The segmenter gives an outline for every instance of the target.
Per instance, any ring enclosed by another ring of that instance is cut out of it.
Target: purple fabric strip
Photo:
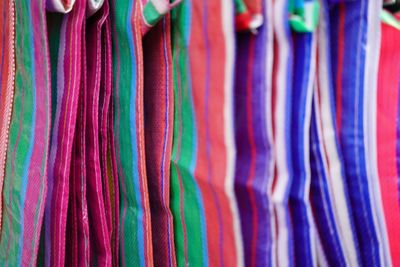
[[[258,30],[258,34],[248,33],[237,33],[236,75],[235,92],[235,129],[237,152],[235,179],[235,191],[238,202],[240,214],[246,266],[270,266],[272,262],[272,235],[270,207],[268,193],[273,175],[271,166],[272,160],[272,152],[269,133],[273,130],[268,125],[270,113],[266,112],[271,104],[268,96],[270,88],[267,84],[271,82],[267,71],[271,71],[271,60],[272,54],[267,54],[269,44],[272,44],[269,21],[266,21]],[[262,5],[265,12],[267,2]]]

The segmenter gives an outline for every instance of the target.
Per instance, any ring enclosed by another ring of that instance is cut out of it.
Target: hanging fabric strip
[[[70,188],[69,197],[70,199],[68,207],[67,227],[66,238],[66,266],[89,266],[90,262],[90,242],[89,223],[87,197],[87,193],[86,150],[85,134],[86,130],[87,77],[86,72],[86,43],[85,45],[86,26],[84,21],[82,33],[82,65],[83,69],[80,84],[79,96],[76,123],[76,127],[73,144],[71,160]]]
[[[146,157],[150,203],[152,215],[153,243],[154,250],[158,252],[154,254],[154,264],[157,266],[176,266],[173,220],[170,208],[170,165],[172,142],[173,124],[173,110],[172,63],[170,27],[170,17],[168,14],[146,34],[143,41],[144,53],[144,101],[145,111]]]
[[[191,13],[192,1],[183,1],[183,3],[175,8],[171,13],[171,30],[173,65],[174,114],[173,144],[171,158],[171,208],[174,219],[174,234],[177,266],[184,266],[190,265],[201,266],[208,266],[208,253],[206,229],[206,221],[203,201],[203,197],[198,184],[194,177],[194,169],[196,164],[197,154],[197,129],[193,105],[192,86],[191,87],[192,78],[190,70],[189,52],[188,48],[190,40],[190,27],[186,26],[191,24]]]
[[[336,117],[338,134],[343,153],[343,158],[349,192],[350,201],[354,214],[356,235],[359,242],[361,254],[361,264],[366,265],[385,265],[390,264],[390,258],[387,254],[387,235],[383,219],[381,203],[379,199],[379,184],[376,168],[375,122],[376,116],[376,78],[378,49],[376,40],[379,40],[379,19],[382,2],[361,0],[356,2],[348,1],[333,5],[331,9],[331,32],[333,72],[336,100]]]
[[[82,74],[82,33],[86,2],[83,0],[77,0],[71,12],[64,16],[61,28],[57,72],[57,104],[52,134],[52,142],[50,152],[49,165],[49,188],[47,196],[46,213],[45,223],[46,227],[45,231],[46,249],[45,257],[46,261],[46,266],[59,265],[64,265],[65,261],[65,247],[66,241],[65,237],[69,196],[70,168],[77,113],[79,94],[81,86]]]
[[[302,33],[295,32],[292,34],[293,52],[293,59],[292,96],[291,106],[292,110],[291,129],[291,143],[287,144],[291,147],[294,174],[290,190],[289,203],[291,216],[293,223],[293,233],[294,243],[295,265],[304,266],[316,266],[316,244],[315,227],[310,205],[309,200],[310,184],[311,180],[310,165],[310,149],[309,144],[311,112],[311,105],[315,79],[316,49],[316,38],[314,33]],[[314,0],[308,1],[304,0],[304,5],[312,4]]]
[[[110,193],[103,186],[103,181],[101,169],[101,165],[100,122],[101,122],[99,113],[101,84],[104,74],[102,71],[103,60],[102,41],[102,31],[105,29],[104,24],[109,12],[107,3],[95,14],[87,20],[86,36],[87,66],[87,74],[86,125],[86,138],[85,143],[87,182],[88,213],[90,222],[91,262],[95,262],[102,266],[111,266],[112,260],[111,256],[110,227],[110,220],[107,219],[107,214],[111,213],[109,198],[106,196]]]
[[[49,139],[51,106],[50,97],[50,80],[47,38],[46,18],[44,1],[15,1],[15,86],[13,107],[8,140],[8,145],[3,192],[3,223],[1,231],[0,246],[1,253],[0,258],[1,264],[14,266],[27,265],[35,265],[38,251],[40,233],[42,222],[47,185],[47,164]],[[11,8],[9,15],[14,14]]]
[[[118,265],[119,251],[119,193],[118,178],[115,154],[114,143],[113,121],[112,84],[112,54],[111,31],[111,20],[110,15],[107,15],[101,33],[101,46],[102,48],[100,92],[99,113],[99,122],[100,132],[99,132],[102,180],[102,184],[104,192],[105,206],[108,230],[110,238],[112,261],[112,266]],[[107,0],[102,7],[109,12],[109,4]]]
[[[258,28],[257,33],[245,32],[237,33],[236,38],[237,43],[235,71],[235,107],[234,111],[235,125],[235,137],[237,152],[235,171],[235,195],[237,199],[240,213],[241,230],[243,241],[245,262],[245,266],[273,266],[273,247],[274,241],[272,224],[273,220],[272,204],[269,198],[270,197],[273,178],[272,116],[271,100],[273,49],[273,39],[271,11],[272,1],[263,1],[262,6],[266,18],[262,26]],[[235,30],[241,31],[240,27]]]
[[[189,45],[189,54],[193,103],[196,124],[197,150],[196,163],[194,171],[194,176],[202,193],[204,202],[205,218],[207,224],[208,260],[209,265],[239,265],[243,265],[243,252],[239,218],[234,192],[235,148],[234,140],[233,115],[234,33],[233,23],[234,15],[233,3],[231,1],[193,0],[191,13],[193,21],[202,21],[191,25],[191,33]],[[219,40],[214,38],[220,36]]]
[[[272,99],[273,117],[275,166],[272,198],[276,220],[275,230],[276,234],[276,240],[275,251],[277,265],[282,266],[289,266],[293,264],[294,254],[293,233],[289,207],[289,196],[293,175],[293,168],[292,155],[290,146],[291,142],[291,124],[292,82],[293,54],[292,48],[291,35],[288,20],[288,0],[279,0],[274,2],[273,12],[274,14],[274,58]]]
[[[1,73],[0,80],[0,192],[2,192],[5,175],[6,163],[6,158],[9,132],[11,121],[11,116],[13,107],[15,75],[15,37],[15,5],[14,1],[2,1],[0,4],[0,14],[2,14],[0,21],[0,26],[3,34],[0,48],[1,62],[0,69]],[[2,226],[3,204],[3,198],[1,194],[0,201],[0,231]]]
[[[114,86],[115,93],[114,97],[115,109],[115,141],[120,191],[120,265],[125,266],[144,266],[153,265],[153,257],[150,209],[145,161],[144,125],[143,94],[143,65],[142,50],[141,13],[139,0],[131,1],[112,1],[113,36]]]
[[[318,254],[317,259],[325,258],[326,263],[333,266],[347,266],[348,261],[347,256],[340,238],[340,229],[335,216],[335,207],[330,195],[329,184],[330,178],[328,161],[325,153],[325,149],[323,139],[323,132],[321,120],[322,115],[319,105],[319,97],[316,91],[313,100],[313,105],[311,122],[310,137],[311,181],[310,198],[314,215],[316,226],[320,240],[319,248],[317,248]],[[319,265],[322,262],[318,261]]]
[[[357,237],[355,233],[353,213],[351,208],[346,178],[344,171],[343,158],[336,131],[336,118],[333,80],[330,53],[331,52],[329,10],[327,1],[321,1],[320,21],[317,32],[317,54],[316,85],[314,91],[311,127],[311,190],[310,195],[313,212],[322,248],[317,250],[325,255],[326,260],[330,265],[345,266],[359,266],[360,261]]]
[[[391,258],[393,266],[398,266],[400,263],[400,245],[398,241],[400,237],[400,228],[398,227],[400,222],[400,204],[399,199],[400,189],[399,185],[400,167],[400,126],[399,122],[400,112],[399,108],[400,98],[400,51],[398,45],[400,41],[400,31],[391,25],[382,23],[381,28],[382,32],[380,53],[378,83],[377,102],[377,132],[378,154],[378,168],[384,214],[389,241]],[[400,19],[399,15],[394,17],[394,19]]]
[[[175,119],[174,142],[172,158],[172,188],[171,199],[174,216],[177,220],[175,227],[178,265],[242,265],[243,260],[240,227],[233,185],[234,177],[235,149],[233,131],[233,68],[234,52],[233,5],[230,1],[184,1],[173,13],[173,53],[174,59]],[[201,23],[191,23],[191,21],[201,21]],[[190,29],[184,25],[191,25]],[[217,40],[214,36],[221,36]]]

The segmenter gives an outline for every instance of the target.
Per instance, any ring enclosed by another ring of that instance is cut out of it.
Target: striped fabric
[[[274,258],[273,245],[273,221],[272,204],[269,198],[272,189],[273,173],[272,121],[271,97],[272,93],[271,88],[272,82],[273,42],[271,13],[272,1],[263,1],[264,23],[261,27],[257,29],[257,34],[250,32],[237,33],[236,67],[235,72],[235,141],[237,149],[235,176],[235,193],[238,203],[243,241],[245,266],[272,266]],[[236,23],[236,30],[241,30]]]
[[[87,84],[87,79],[85,75],[82,75],[80,85],[78,105],[77,109],[76,128],[75,132],[71,158],[71,167],[68,211],[66,237],[66,251],[65,259],[66,265],[76,266],[78,264],[86,266],[90,263],[90,240],[88,211],[87,192],[86,151],[85,144],[86,122]],[[82,66],[86,70],[86,47],[84,43],[82,46]],[[58,34],[60,30],[55,30]],[[81,36],[85,33],[84,29]]]
[[[174,227],[172,213],[170,207],[170,162],[171,158],[174,108],[173,93],[173,72],[171,42],[171,28],[170,17],[168,14],[151,30],[146,35],[143,40],[144,66],[144,94],[146,165],[148,176],[148,180],[150,203],[152,219],[152,242],[154,251],[158,251],[153,256],[155,266],[176,266],[176,262],[174,240]]]
[[[90,19],[91,11],[86,11],[86,2],[77,2],[70,13],[61,19],[58,15],[49,15],[49,33],[52,43],[51,50],[53,69],[53,78],[57,80],[57,86],[53,87],[54,94],[53,101],[53,133],[51,150],[54,156],[53,173],[49,195],[54,201],[48,203],[48,209],[45,234],[45,257],[46,265],[56,265],[64,263],[73,266],[87,265],[94,263],[104,266],[110,266],[118,263],[119,239],[118,235],[119,221],[119,195],[113,133],[113,107],[110,103],[112,90],[111,31],[108,2],[105,2]],[[65,144],[64,140],[68,140],[65,145],[58,148],[58,144]],[[67,129],[58,129],[61,124]],[[74,71],[79,71],[80,75],[76,75]],[[71,34],[76,38],[74,43]],[[64,165],[58,165],[64,161]]]
[[[292,83],[293,71],[293,46],[291,38],[291,33],[288,20],[288,2],[284,0],[274,1],[273,14],[274,23],[273,27],[274,31],[274,51],[273,74],[272,95],[274,152],[275,158],[274,179],[271,198],[273,203],[276,224],[274,230],[276,234],[275,240],[276,260],[277,265],[282,266],[289,266],[293,265],[294,254],[293,231],[289,205],[289,199],[290,189],[293,178],[293,161],[291,147],[291,124],[292,116],[291,107],[293,91]]]
[[[335,93],[334,89],[330,54],[331,50],[329,8],[327,1],[323,1],[321,5],[320,21],[317,33],[317,46],[316,79],[313,98],[310,134],[311,181],[310,200],[320,243],[317,256],[319,265],[324,258],[327,264],[334,266],[356,266],[360,264],[359,259],[358,241],[355,235],[353,214],[350,204],[346,178],[344,171],[342,152],[336,132]]]
[[[0,240],[0,262],[6,266],[35,265],[37,257],[42,222],[47,188],[48,156],[50,133],[50,95],[51,91],[48,54],[46,22],[44,1],[34,1],[3,1],[3,12],[10,16],[10,23],[15,22],[14,32],[15,36],[15,74],[14,95],[11,118],[9,129],[7,156],[6,160],[2,195],[3,201],[2,213],[3,217]],[[10,93],[2,89],[2,93]]]
[[[100,99],[102,91],[111,85],[107,83],[105,75],[104,61],[103,41],[105,30],[105,23],[109,13],[108,2],[96,14],[86,21],[86,55],[87,59],[86,72],[87,83],[86,106],[86,126],[85,153],[87,181],[87,202],[90,225],[91,253],[91,262],[95,262],[102,266],[110,266],[112,262],[110,229],[111,225],[111,210],[108,186],[108,181],[102,181],[102,166],[102,157],[106,155],[106,151],[102,152],[104,146],[101,142],[100,127],[102,127],[104,133],[104,120],[99,112],[104,112],[103,107],[100,108],[104,99]]]
[[[185,1],[171,12],[171,24],[174,25],[171,30],[173,65],[174,113],[174,121],[173,144],[171,158],[171,208],[174,219],[174,238],[176,250],[176,259],[178,266],[184,266],[189,264],[203,266],[208,266],[208,250],[205,215],[203,199],[198,183],[195,179],[194,175],[195,165],[197,157],[197,132],[193,105],[192,84],[193,79],[190,75],[189,47],[190,37],[190,30],[184,25],[190,25],[191,18],[190,11],[192,5],[192,1]]]
[[[171,163],[171,202],[174,219],[177,265],[212,266],[225,266],[241,265],[243,260],[240,227],[237,206],[234,196],[235,144],[233,129],[233,75],[234,51],[233,4],[229,1],[194,0],[186,1],[172,11],[172,46],[174,70],[174,94],[175,98],[174,135]]]
[[[396,266],[400,265],[400,198],[399,173],[400,27],[399,3],[382,0],[108,0],[2,0],[0,4],[0,190],[0,266]]]
[[[15,12],[15,6],[13,1],[3,1],[0,4],[0,13],[3,14],[0,19],[0,24],[3,34],[0,51],[2,60],[0,69],[1,73],[0,86],[0,192],[3,188],[5,173],[6,156],[8,141],[9,128],[13,106],[12,106],[14,95],[15,69]],[[2,218],[3,198],[0,196],[0,229],[2,224]]]
[[[143,59],[141,25],[141,9],[139,1],[111,1],[113,26],[113,81],[115,114],[114,127],[120,194],[120,224],[119,228],[120,238],[120,265],[125,266],[143,266],[154,265],[153,256],[150,207],[145,158],[145,144],[143,96]]]
[[[111,27],[111,19],[109,3],[104,1],[103,8],[107,13],[101,34],[102,57],[100,86],[99,115],[98,117],[100,121],[99,126],[100,128],[99,141],[101,160],[102,184],[105,195],[104,194],[108,230],[110,237],[112,261],[112,266],[116,266],[119,262],[119,185],[116,158],[114,135],[114,116],[113,93],[113,78]]]
[[[309,201],[309,196],[311,179],[310,164],[310,145],[309,141],[310,131],[311,109],[312,99],[315,79],[316,51],[316,41],[315,34],[311,33],[293,33],[292,37],[293,47],[293,66],[291,110],[292,115],[290,132],[291,138],[290,146],[291,150],[293,166],[293,179],[290,187],[289,200],[290,213],[293,224],[294,256],[294,260],[293,264],[297,266],[316,266],[316,246],[315,227]],[[313,1],[304,1],[304,5]]]
[[[400,41],[400,31],[389,25],[382,23],[381,30],[381,43],[379,63],[377,102],[377,134],[378,170],[383,210],[388,236],[390,255],[393,267],[400,265],[400,248],[399,244],[400,230],[398,226],[400,221],[399,196],[399,172],[400,168],[399,161],[399,104],[400,97],[399,93],[400,87],[400,52],[397,45]],[[399,17],[397,14],[397,21]]]
[[[376,95],[376,77],[378,63],[377,58],[379,52],[373,40],[379,40],[379,32],[380,1],[366,1],[362,0],[354,2],[350,1],[334,5],[331,11],[331,40],[332,48],[331,52],[336,100],[336,115],[339,140],[343,153],[343,159],[347,183],[350,192],[349,197],[355,219],[355,231],[360,247],[360,262],[365,265],[383,265],[390,264],[390,258],[387,254],[387,233],[383,221],[382,210],[379,199],[379,182],[377,178],[375,152],[376,148],[374,138],[376,123],[374,114]],[[365,42],[371,44],[366,47]]]
[[[82,66],[83,30],[82,30],[85,12],[85,1],[81,0],[77,0],[71,12],[64,16],[60,31],[57,70],[57,100],[55,110],[55,117],[52,132],[52,141],[50,150],[49,167],[48,187],[46,207],[45,228],[45,252],[46,266],[60,265],[64,265],[65,261],[65,254],[67,213],[69,202],[70,176],[71,170],[71,160],[77,113],[78,101],[81,88],[82,74]]]

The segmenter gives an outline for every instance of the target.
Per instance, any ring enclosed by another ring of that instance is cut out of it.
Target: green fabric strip
[[[29,9],[29,2],[25,1],[16,1],[15,6],[15,34],[16,72],[13,110],[11,120],[9,136],[9,144],[7,153],[6,170],[3,191],[3,223],[1,231],[0,251],[5,252],[0,254],[0,263],[11,266],[19,266],[20,257],[19,250],[22,245],[20,241],[22,233],[21,224],[21,211],[24,207],[24,203],[21,203],[22,183],[26,161],[29,151],[31,136],[35,130],[31,128],[32,122],[32,111],[34,107],[34,87],[32,73],[33,73],[31,52],[33,48],[30,36],[31,15]]]
[[[174,135],[171,161],[171,208],[174,218],[174,230],[177,262],[178,266],[206,266],[208,263],[204,256],[207,250],[205,227],[201,222],[205,219],[202,210],[202,202],[197,183],[194,178],[193,172],[194,162],[196,158],[196,130],[192,99],[189,68],[190,70],[188,43],[190,20],[190,1],[183,1],[181,5],[172,10],[172,39],[174,91]]]
[[[132,26],[131,19],[133,6],[135,1],[114,1],[113,10],[112,9],[114,23],[113,40],[113,64],[114,82],[115,124],[116,146],[117,160],[119,173],[120,195],[120,261],[126,266],[141,266],[140,263],[144,256],[139,253],[139,242],[143,242],[143,240],[138,240],[138,215],[140,208],[135,196],[134,182],[138,183],[140,178],[133,176],[134,168],[137,170],[137,162],[134,162],[134,152],[132,148],[131,131],[132,127],[130,119],[130,113],[136,110],[131,110],[132,106],[130,102],[131,96],[136,92],[136,77],[133,77],[133,68],[136,66],[134,46],[132,38]]]

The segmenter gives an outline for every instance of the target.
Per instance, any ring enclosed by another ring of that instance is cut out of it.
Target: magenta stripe
[[[32,231],[26,230],[24,232],[22,255],[22,263],[30,263],[35,267],[39,242],[39,238],[42,222],[47,186],[47,160],[49,140],[51,107],[50,105],[51,93],[50,75],[48,62],[49,58],[47,43],[47,32],[44,6],[44,2],[35,0],[31,1],[32,17],[32,22],[35,28],[39,32],[34,34],[34,52],[36,75],[36,101],[35,105],[36,113],[35,140],[29,168],[28,182],[24,212],[24,221],[25,227],[33,227]]]
[[[60,40],[66,40],[66,46],[63,68],[59,69],[58,79],[60,79],[59,86],[62,81],[65,88],[63,92],[63,103],[57,106],[61,110],[59,120],[59,128],[55,130],[53,138],[57,139],[59,146],[52,148],[52,153],[56,153],[55,158],[53,173],[50,173],[50,178],[54,179],[54,192],[48,192],[52,195],[51,202],[50,215],[52,218],[50,226],[51,250],[47,252],[51,258],[46,259],[48,265],[64,265],[65,259],[65,244],[66,222],[69,192],[69,177],[73,139],[74,135],[80,86],[81,72],[81,62],[82,38],[81,33],[83,20],[85,12],[85,2],[81,0],[77,0],[73,9],[64,19],[66,24],[66,31],[62,33]]]

